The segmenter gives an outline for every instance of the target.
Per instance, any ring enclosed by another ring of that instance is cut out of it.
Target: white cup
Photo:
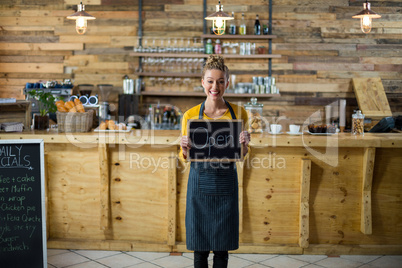
[[[300,127],[300,125],[296,125],[293,124],[289,125],[290,134],[291,133],[299,133]]]
[[[282,131],[282,126],[279,124],[272,124],[270,125],[271,133],[276,134],[280,133],[281,129]]]

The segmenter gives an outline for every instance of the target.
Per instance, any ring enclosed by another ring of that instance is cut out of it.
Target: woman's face
[[[216,100],[221,99],[225,91],[229,84],[229,80],[228,82],[225,77],[225,73],[222,71],[214,69],[210,70],[207,70],[202,80],[202,85],[204,89],[204,91],[208,98],[212,100]]]

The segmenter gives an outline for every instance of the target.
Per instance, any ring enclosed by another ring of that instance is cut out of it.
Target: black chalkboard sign
[[[47,267],[46,225],[45,218],[44,177],[44,145],[43,140],[0,140],[0,266],[10,268],[41,267]]]
[[[239,142],[239,137],[243,127],[243,120],[213,120],[195,119],[193,120],[188,120],[188,136],[191,142],[191,149],[189,150],[188,159],[191,161],[239,161],[243,160],[242,146]]]

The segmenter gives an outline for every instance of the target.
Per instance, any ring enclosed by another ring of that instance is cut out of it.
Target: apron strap
[[[229,109],[232,119],[236,119],[236,116],[233,109],[229,103],[225,100],[225,103]],[[205,100],[201,105],[199,113],[199,119],[203,119],[203,112],[205,105]]]
[[[225,100],[225,102],[228,107],[231,114],[232,119],[236,119],[236,116],[233,109],[229,103]]]
[[[199,119],[203,119],[203,112],[205,105],[205,100],[201,105],[199,113]]]

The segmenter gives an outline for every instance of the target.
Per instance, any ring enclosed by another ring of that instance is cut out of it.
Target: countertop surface
[[[94,132],[94,131],[83,133],[60,133],[53,129],[46,131],[30,131],[6,133],[1,131],[0,136],[0,140],[17,139],[43,139],[45,143],[57,143],[92,144],[96,145],[100,143],[113,144],[128,144],[132,145],[137,144],[176,146],[180,143],[180,130],[134,130],[127,132]],[[313,135],[306,133],[299,135],[290,135],[286,133],[278,135],[272,135],[268,133],[263,133],[259,134],[251,134],[251,146],[258,147],[356,147],[373,147],[396,148],[402,148],[402,134],[398,133],[366,133],[363,135],[353,135],[349,133],[342,133],[326,136]]]

